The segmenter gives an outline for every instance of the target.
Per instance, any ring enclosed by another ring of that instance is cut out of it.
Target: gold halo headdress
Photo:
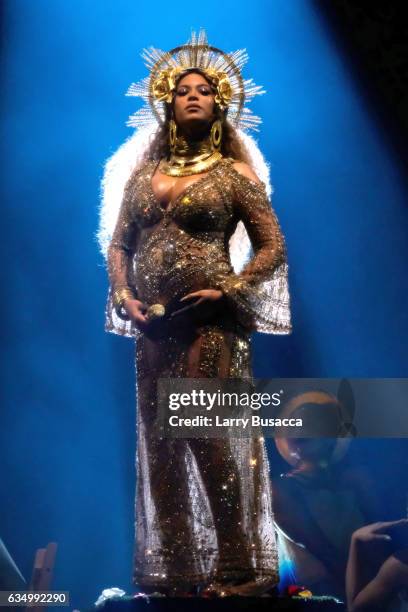
[[[254,96],[265,93],[262,87],[255,85],[252,79],[243,79],[241,70],[249,58],[244,48],[231,53],[225,53],[219,49],[208,44],[206,32],[200,29],[199,35],[192,33],[190,41],[167,52],[151,47],[143,51],[142,56],[151,74],[138,83],[132,83],[125,95],[141,97],[145,101],[145,105],[128,118],[127,126],[141,128],[157,121],[161,125],[165,120],[165,104],[171,103],[178,76],[188,70],[196,68],[205,74],[216,90],[215,101],[222,110],[227,110],[229,122],[235,127],[245,131],[251,129],[257,130],[257,126],[261,123],[261,119],[245,106]]]

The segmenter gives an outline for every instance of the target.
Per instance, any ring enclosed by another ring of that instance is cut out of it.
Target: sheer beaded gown
[[[269,469],[263,438],[172,439],[153,437],[151,433],[156,414],[156,387],[158,378],[251,377],[251,331],[257,330],[269,333],[290,333],[286,251],[284,239],[264,186],[245,177],[235,169],[231,159],[223,158],[216,166],[197,178],[165,209],[154,195],[151,181],[158,162],[149,161],[133,172],[126,185],[117,223],[108,251],[109,293],[106,312],[105,331],[136,338],[135,351],[137,392],[136,531],[134,566],[134,583],[147,590],[193,589],[198,585],[220,587],[250,584],[249,593],[275,586],[279,580],[277,548],[274,531]],[[178,300],[189,292],[218,287],[225,295],[208,316],[186,313],[172,319],[164,316],[152,333],[139,331],[133,322],[118,318],[112,300],[113,290],[124,286],[131,287],[146,305],[162,303],[168,312],[181,307]],[[232,269],[228,243],[239,221],[243,221],[252,245],[253,257],[238,275]]]

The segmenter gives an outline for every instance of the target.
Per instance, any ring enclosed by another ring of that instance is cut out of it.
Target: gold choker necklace
[[[222,158],[221,152],[213,147],[210,137],[198,142],[188,142],[182,135],[176,139],[174,150],[171,154],[170,159],[161,161],[159,167],[160,171],[166,175],[179,177],[202,173],[207,171],[217,164]]]

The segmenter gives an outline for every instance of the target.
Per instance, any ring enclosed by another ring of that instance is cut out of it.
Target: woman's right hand
[[[123,303],[123,307],[132,321],[134,321],[139,330],[143,331],[146,329],[148,322],[147,316],[146,315],[147,307],[144,303],[139,300],[128,298]]]

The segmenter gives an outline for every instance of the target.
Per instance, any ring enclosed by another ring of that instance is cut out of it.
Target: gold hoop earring
[[[222,136],[222,124],[221,122],[218,118],[212,125],[210,134],[211,142],[212,146],[214,150],[219,151],[221,146]]]
[[[176,149],[177,129],[177,125],[173,119],[170,119],[169,124],[169,144],[171,152],[174,153]]]

